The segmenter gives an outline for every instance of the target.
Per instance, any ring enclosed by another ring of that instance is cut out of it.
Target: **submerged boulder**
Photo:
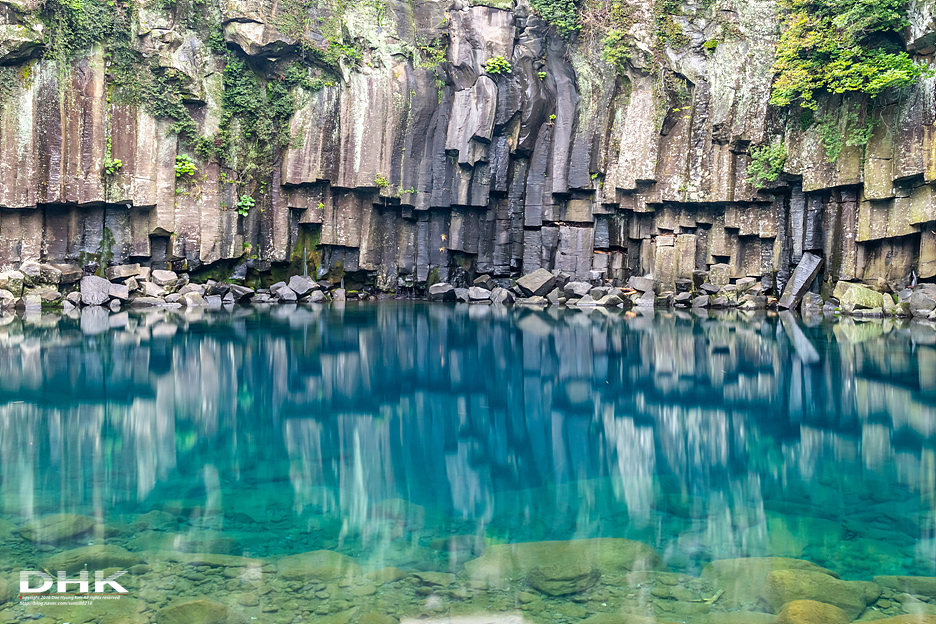
[[[512,579],[542,579],[545,587],[558,587],[562,584],[548,585],[548,580],[586,578],[593,574],[621,574],[638,570],[665,570],[665,564],[653,548],[641,542],[620,538],[595,538],[569,541],[549,541],[494,545],[488,547],[481,556],[465,563],[465,572],[473,583],[492,586],[503,586]]]
[[[362,571],[359,565],[351,558],[342,554],[326,550],[320,550],[284,557],[276,563],[278,575],[285,580],[295,580],[304,581],[309,580],[330,581],[360,576]]]
[[[600,575],[599,570],[587,565],[546,565],[532,569],[528,575],[527,580],[530,586],[546,594],[553,596],[558,596],[577,593],[584,591],[596,583]]]
[[[881,588],[876,583],[865,581],[844,581],[821,572],[802,570],[776,570],[767,574],[762,596],[772,611],[776,613],[787,603],[796,600],[814,600],[837,606],[847,614],[850,620],[857,618],[865,609],[867,605],[877,600],[881,594]]]
[[[45,568],[54,572],[61,570],[70,574],[84,569],[93,570],[100,570],[113,567],[122,569],[126,569],[143,561],[140,555],[130,552],[119,546],[113,545],[94,545],[74,549],[55,554],[46,560]]]
[[[19,532],[25,539],[35,542],[54,543],[66,540],[89,532],[95,525],[95,520],[89,517],[75,514],[53,514],[27,523],[20,527]]]
[[[825,574],[837,579],[836,573],[805,560],[782,557],[747,557],[749,558],[727,559],[713,561],[704,567],[701,574],[702,580],[724,591],[720,604],[730,609],[737,608],[743,605],[756,603],[759,599],[764,587],[768,574],[776,570],[801,570]]]
[[[222,624],[226,622],[228,617],[228,608],[221,604],[206,598],[189,600],[172,604],[159,610],[156,615],[156,624]]]
[[[836,606],[812,600],[797,600],[785,604],[780,611],[775,624],[848,624],[851,620],[845,612]]]

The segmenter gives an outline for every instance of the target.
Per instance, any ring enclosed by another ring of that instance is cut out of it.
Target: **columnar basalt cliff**
[[[0,47],[0,270],[28,261],[77,263],[88,273],[128,261],[225,277],[278,279],[288,272],[340,278],[392,292],[442,280],[462,284],[480,274],[511,278],[541,268],[568,273],[572,279],[622,283],[631,275],[652,275],[662,290],[717,266],[720,276],[759,278],[766,287],[783,284],[806,251],[824,257],[823,281],[852,280],[893,291],[936,275],[936,78],[870,97],[820,94],[816,113],[768,105],[782,11],[774,0],[718,0],[681,3],[637,0],[596,9],[626,12],[627,60],[612,67],[603,56],[597,27],[564,38],[523,0],[406,0],[327,2],[236,0],[109,3],[114,29],[82,37],[82,21],[57,4],[5,0]],[[932,62],[936,8],[930,1],[913,0],[902,37],[918,64]],[[777,180],[758,186],[749,174],[752,147],[782,143],[788,156]],[[860,128],[870,132],[863,142],[847,139]],[[148,75],[149,88],[129,92]]]

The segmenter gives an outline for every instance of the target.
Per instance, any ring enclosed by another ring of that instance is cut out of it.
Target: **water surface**
[[[774,315],[661,313],[629,317],[619,312],[382,302],[328,307],[285,306],[211,311],[0,317],[0,566],[12,585],[19,569],[41,569],[57,553],[92,544],[120,545],[147,564],[127,577],[133,621],[147,622],[178,597],[207,596],[230,606],[232,617],[248,621],[352,621],[367,612],[413,617],[429,614],[513,613],[536,622],[576,622],[596,614],[630,612],[689,621],[713,610],[768,607],[762,604],[699,603],[720,588],[697,578],[711,560],[768,556],[808,560],[853,581],[883,574],[936,576],[936,348],[933,328],[905,323],[839,321],[810,326]],[[583,593],[554,597],[531,589],[522,577],[496,589],[478,584],[469,562],[499,544],[598,538],[632,539],[652,547],[688,597],[641,594],[636,580],[600,581]],[[327,579],[291,584],[276,574],[280,557],[320,550],[351,556],[362,574],[391,566],[407,576],[384,583],[354,579],[331,588]],[[83,533],[41,543],[24,538],[19,528],[62,512],[90,517],[96,525]],[[255,577],[245,577],[236,566],[205,567],[193,581],[181,553],[213,553],[257,559]],[[9,612],[107,622],[109,612],[7,604]],[[412,575],[418,571],[456,574],[441,585]]]

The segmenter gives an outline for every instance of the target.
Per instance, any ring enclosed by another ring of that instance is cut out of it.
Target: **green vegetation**
[[[109,135],[106,141],[104,163],[104,171],[106,175],[111,176],[115,175],[122,166],[122,160],[112,158],[112,143],[111,138]]]
[[[174,168],[176,177],[178,178],[185,175],[192,176],[196,173],[197,168],[192,158],[184,154],[176,155],[176,160]]]
[[[574,0],[531,0],[530,4],[535,12],[541,16],[547,23],[554,27],[559,35],[569,41],[582,27]]]
[[[628,43],[628,36],[624,31],[617,29],[611,29],[602,41],[602,58],[608,63],[618,69],[618,71],[623,73],[625,71],[627,62],[632,58],[632,52]]]
[[[251,208],[255,207],[255,200],[248,195],[242,195],[238,200],[236,207],[236,211],[242,216],[247,216]]]
[[[427,44],[417,40],[415,48],[417,53],[414,62],[414,66],[430,69],[435,69],[447,60],[448,41],[444,38],[438,38]]]
[[[777,74],[770,103],[780,106],[797,104],[805,108],[816,109],[815,95],[819,92],[841,93],[856,92],[873,96],[890,87],[903,87],[914,83],[930,71],[914,63],[904,49],[898,32],[906,25],[906,0],[780,0],[780,5],[789,10],[780,39],[774,70]]]
[[[759,187],[776,181],[782,171],[787,158],[787,152],[782,142],[750,148],[751,162],[746,170],[753,184]]]
[[[865,148],[871,137],[877,121],[869,118],[865,124],[859,124],[859,115],[852,110],[840,117],[833,115],[815,125],[825,149],[827,159],[831,162],[835,162],[839,157],[844,146],[858,147]]]
[[[375,178],[374,184],[378,189],[382,189],[388,187],[390,183],[388,179],[381,174],[377,174]]]
[[[509,61],[502,56],[496,56],[489,59],[484,65],[484,69],[487,74],[494,75],[498,75],[510,73],[512,69]]]
[[[543,71],[539,71],[538,73],[537,71],[537,75],[540,80],[545,80],[547,76],[547,73]]]
[[[703,43],[703,49],[709,52],[715,53],[718,45],[718,40],[713,38],[708,40]]]

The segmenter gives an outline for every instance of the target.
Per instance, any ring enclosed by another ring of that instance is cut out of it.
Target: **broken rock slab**
[[[785,309],[796,308],[822,268],[823,258],[811,253],[805,252],[793,275],[786,285],[778,303],[779,307]]]
[[[541,268],[529,274],[518,279],[516,284],[527,298],[532,297],[543,297],[551,291],[555,284],[555,277],[550,271]]]

